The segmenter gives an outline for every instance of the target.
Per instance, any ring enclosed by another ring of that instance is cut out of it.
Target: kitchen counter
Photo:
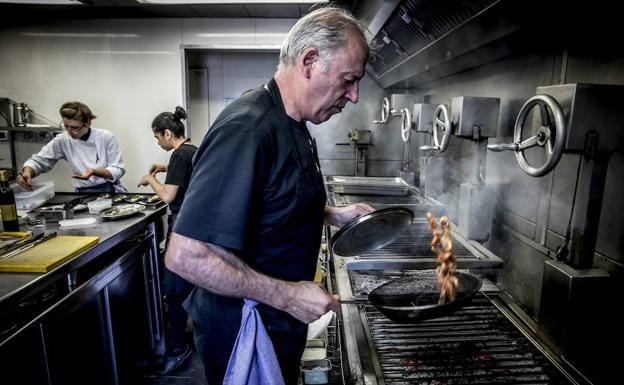
[[[163,238],[163,220],[168,206],[161,204],[149,207],[132,217],[110,221],[97,217],[97,223],[88,227],[63,229],[55,222],[47,221],[44,225],[45,233],[54,231],[60,236],[98,236],[99,243],[62,263],[46,273],[0,273],[0,359],[3,363],[3,371],[0,375],[0,382],[9,379],[8,383],[59,384],[92,383],[94,378],[101,378],[101,383],[132,384],[142,379],[142,365],[150,356],[164,352],[164,344],[160,290],[159,244]],[[86,211],[74,214],[74,218],[93,216]],[[28,226],[21,226],[21,230],[34,230]]]
[[[153,208],[147,208],[135,216],[121,220],[104,220],[85,211],[74,215],[74,219],[86,217],[97,217],[97,222],[93,225],[85,227],[64,229],[58,226],[58,222],[47,221],[44,226],[45,233],[54,231],[59,235],[88,236],[98,236],[100,239],[98,244],[74,257],[50,271],[42,274],[24,273],[0,273],[0,314],[2,314],[21,299],[35,293],[41,288],[78,269],[130,237],[145,230],[148,225],[158,220],[166,214],[166,205],[162,204]],[[34,230],[32,226],[21,226],[21,230]]]

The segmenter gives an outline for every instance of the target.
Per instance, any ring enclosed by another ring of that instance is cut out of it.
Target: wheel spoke
[[[538,145],[537,139],[537,135],[535,135],[525,140],[520,143],[518,149],[520,150],[524,150]]]
[[[552,156],[554,149],[553,143],[553,139],[551,137],[546,143],[546,150],[547,154],[549,157]]]

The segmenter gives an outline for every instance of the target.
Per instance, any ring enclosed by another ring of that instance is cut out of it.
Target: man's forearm
[[[242,298],[250,298],[269,305],[281,310],[288,310],[289,285],[287,282],[273,278],[257,272],[241,261],[238,257],[219,246],[208,243],[204,243],[172,232],[166,256],[165,262],[168,268],[194,284],[221,295]]]

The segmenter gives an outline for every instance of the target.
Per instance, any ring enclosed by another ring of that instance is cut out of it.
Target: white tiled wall
[[[127,171],[121,182],[130,190],[148,192],[147,188],[137,188],[136,183],[153,162],[166,163],[170,155],[158,147],[151,133],[150,126],[153,117],[163,111],[172,111],[176,105],[184,105],[183,93],[182,46],[198,46],[208,48],[263,48],[280,45],[283,38],[296,20],[212,19],[142,19],[104,20],[62,21],[13,29],[0,29],[0,96],[26,103],[32,110],[55,121],[59,120],[58,109],[64,101],[79,100],[90,106],[98,118],[92,122],[94,126],[112,131],[120,141]],[[69,169],[62,160],[50,173],[40,176],[43,180],[54,180],[57,191],[72,191]],[[38,151],[43,143],[16,142],[17,161],[19,166],[34,152]],[[0,166],[7,166],[7,147],[0,142]]]

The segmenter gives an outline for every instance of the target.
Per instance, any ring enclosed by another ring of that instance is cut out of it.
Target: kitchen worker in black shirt
[[[259,302],[257,308],[273,344],[286,384],[297,384],[301,356],[306,343],[307,325],[338,305],[338,296],[330,294],[314,281],[323,224],[342,226],[357,217],[373,210],[370,206],[361,204],[339,208],[326,206],[326,197],[315,147],[305,122],[321,123],[342,110],[347,102],[358,102],[360,80],[364,75],[369,50],[363,29],[357,21],[345,11],[330,7],[314,11],[300,19],[290,31],[281,49],[279,66],[272,80],[229,104],[217,118],[196,153],[191,183],[174,229],[166,256],[167,267],[197,285],[184,304],[194,322],[195,342],[203,361],[208,383],[214,385],[222,383],[228,360],[240,326],[243,297]]]
[[[188,187],[192,171],[192,158],[198,148],[189,143],[185,135],[185,127],[182,121],[187,116],[185,110],[181,107],[176,107],[175,112],[163,112],[156,116],[152,123],[152,132],[160,147],[167,152],[173,150],[168,165],[160,164],[153,164],[146,175],[139,180],[138,185],[143,186],[149,185],[153,190],[164,202],[168,203],[171,211],[169,218],[167,240],[168,241]],[[166,354],[157,361],[155,370],[161,374],[168,374],[173,372],[178,368],[191,356],[192,350],[185,340],[185,331],[188,315],[182,306],[184,300],[192,290],[193,285],[168,269],[164,267],[163,280],[163,291],[166,308],[165,314],[166,324],[165,334]],[[160,172],[167,172],[164,184],[155,177]]]

